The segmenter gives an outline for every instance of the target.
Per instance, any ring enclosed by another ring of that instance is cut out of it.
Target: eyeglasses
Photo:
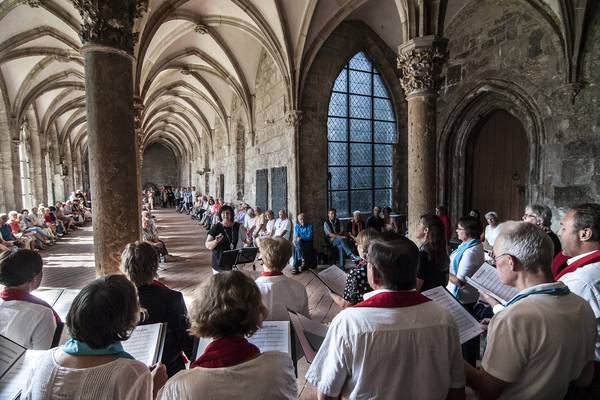
[[[497,259],[498,259],[504,256],[512,256],[511,254],[507,253],[503,253],[497,256],[495,256],[492,252],[490,256],[491,257],[490,262],[491,265],[495,267],[497,264]]]
[[[524,219],[529,218],[536,218],[537,220],[538,216],[534,214],[531,214],[525,213],[522,218]]]

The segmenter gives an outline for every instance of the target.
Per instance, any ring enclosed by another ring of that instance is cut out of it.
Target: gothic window
[[[367,213],[375,205],[382,207],[392,205],[392,189],[393,145],[396,141],[396,123],[394,110],[385,84],[381,76],[370,60],[363,52],[358,52],[340,72],[334,84],[329,104],[328,119],[328,206],[336,208],[339,217],[349,217],[356,209]]]

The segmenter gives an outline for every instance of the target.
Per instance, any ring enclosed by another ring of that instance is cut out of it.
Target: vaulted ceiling
[[[444,28],[429,26],[418,17],[420,0],[150,0],[148,12],[135,25],[140,34],[135,51],[135,91],[144,107],[142,113],[143,145],[161,141],[180,154],[199,151],[201,143],[211,148],[216,123],[228,129],[232,103],[241,105],[244,126],[253,129],[253,106],[259,60],[263,51],[269,55],[286,84],[286,108],[294,110],[305,74],[324,41],[343,20],[351,19],[365,22],[394,49],[409,38]],[[40,133],[46,137],[54,127],[61,149],[68,137],[75,151],[85,152],[87,145],[83,59],[79,52],[81,45],[78,35],[80,20],[79,13],[69,0],[40,0],[34,8],[19,0],[0,0],[0,89],[6,114],[20,123],[32,107],[35,112]],[[566,25],[577,25],[577,4],[587,4],[589,0],[522,0],[531,4],[559,27],[566,47],[577,47],[577,28],[568,39]],[[468,0],[448,0],[446,23],[450,22]],[[444,24],[443,0],[431,0],[434,9],[442,11],[436,21]],[[571,14],[566,3],[574,3]]]

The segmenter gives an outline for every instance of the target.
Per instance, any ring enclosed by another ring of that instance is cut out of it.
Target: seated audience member
[[[308,300],[308,296],[304,285],[283,275],[282,271],[286,266],[292,254],[293,248],[292,244],[288,241],[282,238],[268,238],[260,242],[260,252],[262,257],[264,270],[259,278],[256,279],[256,283],[262,295],[263,302],[267,308],[268,312],[266,320],[288,320],[287,308],[291,310],[309,317]]]
[[[213,225],[209,231],[205,243],[206,248],[212,251],[212,264],[213,272],[217,273],[221,271],[220,263],[221,257],[224,251],[239,249],[243,248],[244,240],[246,236],[244,227],[239,223],[234,221],[234,211],[230,206],[226,205],[219,209],[220,217],[223,220]]]
[[[581,204],[572,208],[562,219],[559,234],[562,245],[562,252],[569,258],[566,262],[566,266],[553,277],[564,283],[575,294],[587,301],[595,315],[598,335],[595,345],[595,373],[591,390],[593,394],[591,398],[600,398],[600,204]]]
[[[200,287],[199,292],[192,306],[191,314],[192,332],[199,337],[208,337],[213,339],[204,352],[192,365],[191,369],[179,373],[168,381],[159,394],[160,400],[197,399],[209,397],[215,399],[297,399],[297,387],[292,359],[286,354],[278,352],[261,352],[257,347],[249,343],[245,338],[258,330],[267,312],[262,302],[261,293],[251,278],[239,271],[230,271],[211,276]]]
[[[292,228],[292,224],[285,210],[281,209],[278,214],[279,218],[275,221],[274,226],[275,230],[274,237],[281,237],[287,240],[291,240]]]
[[[356,238],[359,232],[365,229],[365,224],[362,218],[360,210],[355,210],[351,219],[347,226],[348,238],[351,242],[356,243]]]
[[[359,232],[356,238],[356,246],[360,258],[356,263],[356,268],[351,268],[347,275],[345,289],[342,297],[334,293],[330,294],[332,298],[340,307],[345,308],[363,301],[363,295],[373,290],[369,285],[367,274],[367,253],[370,243],[379,237],[380,233],[370,228]]]
[[[444,226],[442,222],[437,216],[430,214],[421,215],[419,222],[416,226],[415,238],[422,243],[419,249],[419,260],[417,272],[417,291],[423,291],[431,289],[438,286],[447,286],[449,278],[449,259],[447,249],[447,243]]]
[[[372,211],[372,215],[367,219],[366,224],[366,228],[370,228],[380,232],[382,231],[384,224],[384,220],[380,216],[381,209],[377,206],[375,206]]]
[[[127,245],[121,256],[121,269],[130,280],[136,285],[138,293],[140,306],[148,312],[145,319],[139,324],[167,323],[167,330],[162,359],[162,363],[166,366],[168,376],[172,376],[179,371],[185,368],[186,358],[183,354],[184,350],[188,356],[192,357],[193,338],[188,334],[189,324],[187,310],[182,293],[172,290],[156,280],[158,275],[159,260],[153,246],[146,242],[137,241]]]
[[[435,213],[442,222],[444,226],[445,235],[448,241],[451,239],[452,235],[452,230],[450,224],[450,220],[446,210],[446,207],[442,205],[438,205],[435,210]]]
[[[6,287],[0,292],[0,334],[1,334],[29,349],[40,350],[50,349],[57,326],[62,325],[60,318],[49,304],[30,293],[39,287],[43,276],[43,264],[42,259],[37,253],[30,250],[18,250],[14,252],[4,252],[0,254],[0,284]]]
[[[255,213],[252,208],[248,207],[243,225],[246,230],[246,235],[245,242],[248,246],[253,244],[253,236],[254,232],[257,227],[257,218]]]
[[[147,242],[152,245],[159,256],[161,261],[167,263],[167,257],[169,254],[165,242],[159,239],[156,228],[153,229],[153,222],[151,218],[142,218],[143,240]]]
[[[66,321],[71,337],[62,347],[52,349],[41,356],[36,367],[30,374],[27,386],[21,398],[28,399],[46,399],[51,392],[53,399],[70,399],[93,400],[124,399],[147,400],[153,397],[153,376],[155,393],[164,383],[167,377],[164,365],[154,366],[152,373],[148,367],[124,351],[121,341],[127,340],[138,322],[140,313],[135,286],[122,275],[112,275],[97,279],[85,287],[75,298],[68,313]]]
[[[304,213],[298,213],[298,222],[294,227],[294,258],[293,269],[294,273],[298,273],[303,269],[307,267],[316,268],[315,251],[313,245],[313,225],[306,222]]]
[[[465,380],[463,362],[461,358],[458,328],[452,316],[442,307],[415,291],[418,250],[415,244],[400,235],[386,234],[386,240],[374,240],[368,248],[368,279],[373,291],[364,295],[364,301],[343,310],[336,316],[329,327],[326,337],[306,375],[306,380],[317,388],[320,399],[330,398],[411,399],[423,398],[434,399],[451,399],[464,398]]]
[[[499,223],[497,213],[494,211],[490,211],[485,214],[485,218],[487,223],[484,233],[485,241],[489,246],[488,248],[484,242],[486,249],[492,248],[499,233]]]
[[[38,226],[34,225],[33,220],[33,215],[30,216],[30,214],[28,210],[25,209],[21,211],[21,217],[19,218],[20,230],[22,232],[25,234],[30,233],[34,233],[38,237],[46,242],[46,244],[52,244],[53,237],[50,233]]]
[[[36,249],[35,248],[35,241],[31,238],[27,237],[23,237],[19,238],[15,237],[12,231],[10,224],[8,224],[8,214],[0,214],[0,233],[3,241],[11,245],[15,245],[20,248],[24,248],[32,250]]]
[[[275,228],[274,226],[275,222],[273,210],[267,210],[264,214],[265,216],[263,221],[256,229],[254,233],[255,243],[256,247],[259,247],[262,240],[266,238],[273,237]]]
[[[388,232],[401,233],[398,225],[395,219],[392,215],[392,211],[391,207],[387,206],[383,208],[383,221],[382,232]]]
[[[458,238],[462,243],[450,256],[450,266],[449,281],[447,288],[468,311],[473,315],[475,305],[479,297],[479,293],[477,289],[467,283],[466,278],[472,276],[481,266],[484,262],[484,251],[480,239],[482,232],[482,225],[478,217],[471,216],[459,218],[456,231]],[[474,366],[479,354],[479,337],[475,337],[462,345],[464,358]]]
[[[468,384],[478,393],[481,399],[562,399],[567,391],[570,382],[581,377],[580,383],[586,385],[585,378],[593,368],[594,344],[596,337],[596,322],[592,311],[586,301],[576,295],[562,282],[554,282],[550,270],[553,252],[551,239],[539,228],[522,222],[507,222],[500,225],[501,232],[494,245],[494,252],[498,274],[502,282],[519,290],[519,294],[512,299],[504,310],[494,315],[488,326],[487,344],[480,370],[465,363]]]
[[[328,210],[328,218],[324,224],[324,233],[326,238],[330,245],[338,249],[339,259],[339,267],[343,270],[345,269],[344,264],[344,254],[350,257],[355,262],[360,260],[360,257],[354,255],[346,239],[347,235],[342,228],[340,220],[336,218],[336,210],[332,208]]]

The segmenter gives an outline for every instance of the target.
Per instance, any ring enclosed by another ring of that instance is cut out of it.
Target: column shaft
[[[106,275],[118,272],[120,255],[126,244],[140,238],[140,214],[138,194],[137,150],[134,126],[132,59],[125,55],[113,52],[93,51],[85,51],[86,100],[89,141],[90,180],[94,213],[94,247],[96,271],[98,275]]]

